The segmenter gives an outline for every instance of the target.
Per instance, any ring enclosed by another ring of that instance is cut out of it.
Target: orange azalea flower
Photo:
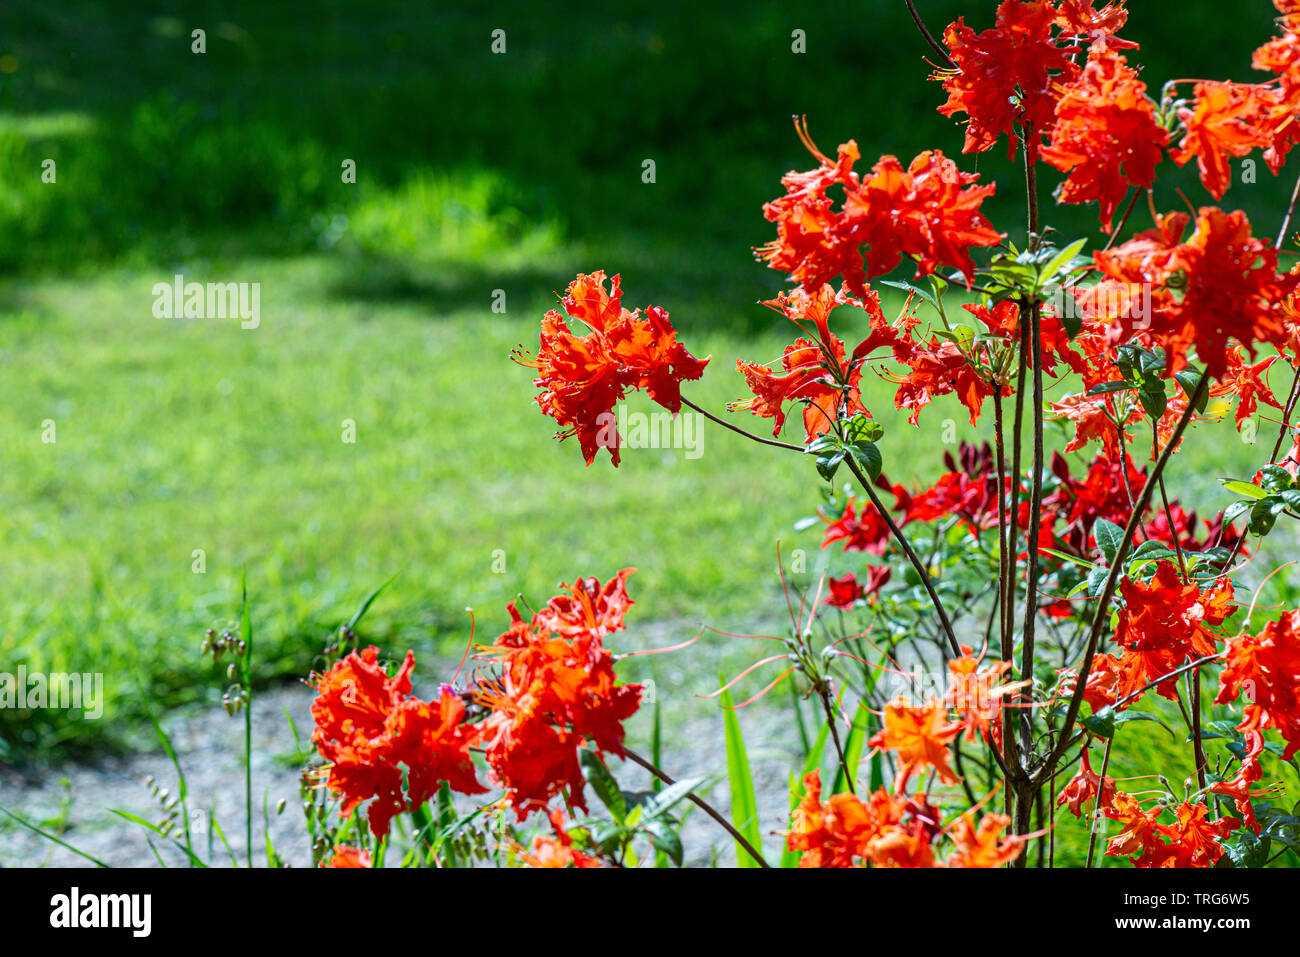
[[[445,687],[436,706],[411,696],[410,676],[415,663],[410,651],[396,675],[390,678],[378,659],[378,650],[371,646],[361,653],[350,653],[316,681],[317,696],[311,710],[316,725],[312,741],[328,763],[323,775],[328,789],[344,798],[341,815],[347,818],[362,802],[374,798],[367,815],[371,830],[378,837],[388,833],[393,816],[429,801],[444,781],[461,793],[474,794],[487,790],[478,783],[468,749],[478,740],[478,728],[464,723],[465,707],[459,696]]]
[[[1096,805],[1103,809],[1110,806],[1116,794],[1116,782],[1108,775],[1103,783],[1099,774],[1092,770],[1089,760],[1087,747],[1082,750],[1080,769],[1061,792],[1057,800],[1058,806],[1068,806],[1069,811],[1077,818],[1082,818],[1082,806],[1090,800],[1097,799],[1100,790],[1100,798]]]
[[[1290,611],[1276,621],[1268,623],[1258,635],[1242,634],[1228,639],[1216,703],[1225,704],[1244,694],[1245,704],[1239,729],[1249,734],[1267,729],[1277,730],[1287,742],[1283,760],[1290,760],[1300,749],[1300,611]]]
[[[1008,135],[1009,155],[1013,156],[1023,134],[1031,161],[1037,160],[1038,135],[1050,132],[1055,118],[1054,84],[1071,82],[1080,71],[1069,57],[1080,50],[1078,46],[1058,46],[1051,33],[1059,14],[1054,3],[1005,0],[998,6],[995,27],[977,34],[960,19],[948,26],[943,37],[953,69],[939,69],[931,78],[941,80],[949,98],[938,110],[948,118],[963,112],[968,120],[963,152],[983,152],[993,147],[1001,134]]]
[[[526,622],[513,602],[509,606],[511,626],[492,646],[482,648],[475,659],[500,663],[499,674],[479,681],[474,697],[492,711],[482,726],[485,754],[494,782],[503,788],[521,820],[563,791],[574,806],[586,809],[578,751],[588,739],[601,751],[623,756],[624,722],[640,707],[642,685],[617,683],[613,655],[602,645],[602,636],[620,630],[630,601],[624,582],[635,569],[624,569],[603,586],[594,578],[579,579]]]
[[[322,862],[321,866],[328,868],[372,868],[372,858],[368,851],[345,845],[339,845],[334,848],[334,854],[328,862]]]
[[[1178,821],[1173,825],[1160,827],[1161,834],[1170,839],[1168,857],[1160,866],[1171,867],[1213,867],[1225,852],[1220,842],[1242,823],[1236,818],[1222,818],[1212,821],[1208,819],[1209,809],[1205,804],[1189,804],[1185,802],[1173,809]]]
[[[1081,393],[1065,396],[1062,400],[1049,404],[1053,418],[1069,420],[1075,424],[1075,434],[1065,448],[1066,452],[1078,451],[1095,440],[1101,443],[1102,455],[1109,459],[1117,461],[1124,457],[1121,441],[1126,442],[1132,441],[1133,436],[1125,430],[1122,441],[1121,434],[1113,419],[1118,413],[1113,395],[1103,394],[1092,396]],[[1139,407],[1129,412],[1125,421],[1126,426],[1136,424],[1142,420],[1142,413]]]
[[[977,424],[984,398],[994,396],[995,388],[988,380],[979,375],[955,342],[933,339],[929,342],[928,351],[919,350],[907,363],[912,371],[900,380],[895,399],[896,409],[910,409],[909,423],[916,425],[920,411],[937,396],[955,392],[960,400],[969,410],[971,425]],[[1004,397],[1012,394],[1010,386],[1001,386],[1000,391]]]
[[[1253,148],[1270,146],[1270,137],[1262,127],[1270,105],[1270,91],[1257,85],[1214,81],[1195,84],[1195,109],[1181,108],[1178,115],[1187,132],[1179,146],[1171,151],[1170,156],[1180,167],[1195,156],[1202,185],[1217,199],[1222,198],[1231,180],[1230,158],[1247,155]]]
[[[854,298],[845,288],[837,292],[825,283],[814,293],[798,288],[764,304],[786,316],[806,334],[784,349],[779,369],[774,370],[763,364],[737,360],[737,365],[754,397],[727,405],[733,411],[748,409],[755,415],[774,419],[773,436],[779,435],[784,425],[786,403],[802,402],[805,443],[830,430],[835,421],[858,414],[871,415],[862,402],[859,386],[865,356],[874,347],[888,344],[897,355],[907,355],[906,326],[896,329],[885,323],[876,294],[868,290],[867,299]],[[845,343],[829,330],[829,317],[834,308],[847,305],[864,312],[874,331],[851,357],[847,356]]]
[[[789,173],[782,179],[788,194],[765,205],[764,217],[777,224],[778,239],[755,250],[757,255],[814,294],[839,275],[850,293],[865,299],[867,279],[892,271],[906,254],[918,260],[917,278],[944,266],[960,270],[971,285],[975,271],[968,249],[993,245],[1003,238],[979,211],[983,200],[994,193],[995,184],[975,185],[979,175],[963,173],[939,151],[922,152],[905,169],[895,156],[882,156],[865,179],[851,169],[860,155],[854,141],[840,146],[836,161],[821,154],[801,127],[800,136],[821,166],[806,173]],[[844,188],[844,202],[838,210],[826,190],[836,185]],[[868,248],[866,269],[862,261],[863,246]]]
[[[1240,347],[1231,347],[1227,353],[1227,370],[1219,382],[1210,387],[1210,397],[1233,396],[1237,397],[1235,420],[1239,432],[1245,421],[1255,414],[1261,401],[1275,408],[1282,409],[1281,405],[1274,396],[1272,390],[1262,378],[1265,371],[1271,367],[1278,357],[1272,354],[1252,365],[1243,357]]]
[[[864,799],[852,794],[836,794],[822,804],[820,771],[813,771],[804,777],[805,795],[791,815],[791,828],[787,835],[788,850],[803,852],[798,865],[802,868],[842,868],[862,866],[868,863],[883,867],[932,867],[934,862],[931,844],[937,831],[930,825],[916,803],[889,794],[882,788]],[[911,815],[911,822],[904,823],[904,815]]]
[[[961,732],[963,724],[949,720],[946,705],[936,700],[922,706],[910,706],[901,698],[886,705],[884,712],[884,728],[867,741],[870,747],[896,751],[899,765],[896,789],[901,792],[912,772],[928,766],[934,768],[944,783],[955,783],[959,780],[948,764],[948,747]]]
[[[1198,211],[1193,236],[1181,241],[1190,217],[1180,213],[1162,216],[1159,226],[1114,249],[1094,254],[1095,265],[1105,278],[1096,286],[1094,299],[1108,308],[1099,318],[1110,322],[1109,335],[1112,345],[1135,337],[1168,353],[1167,370],[1171,375],[1185,367],[1188,353],[1193,347],[1211,379],[1219,379],[1229,371],[1231,346],[1238,343],[1252,358],[1260,345],[1286,346],[1288,333],[1284,303],[1295,290],[1298,276],[1278,276],[1278,252],[1266,241],[1252,236],[1250,224],[1243,212],[1226,213],[1209,206]],[[1122,303],[1122,292],[1143,284],[1151,284],[1149,316]],[[1121,301],[1120,308],[1109,310],[1111,301]]]
[[[1130,186],[1148,188],[1155,177],[1155,169],[1170,134],[1158,125],[1153,105],[1145,95],[1146,87],[1124,58],[1103,45],[1093,50],[1081,76],[1066,86],[1056,106],[1056,119],[1050,144],[1041,151],[1044,161],[1069,175],[1057,194],[1061,203],[1084,203],[1096,201],[1100,204],[1099,218],[1105,232],[1110,233],[1113,213]]]
[[[944,866],[952,868],[990,868],[999,867],[1018,858],[1023,850],[1026,842],[1025,838],[1013,835],[999,840],[1000,833],[1012,822],[1009,817],[999,814],[985,814],[976,828],[973,810],[962,815],[952,830],[951,837],[957,847],[945,862]]]
[[[950,682],[945,701],[958,715],[967,741],[991,738],[1000,748],[1002,737],[1002,698],[1019,685],[1004,685],[999,683],[1004,675],[1012,668],[1012,662],[996,660],[989,667],[979,667],[985,656],[983,652],[977,657],[969,645],[961,645],[962,656],[949,660]]]
[[[588,467],[601,447],[609,450],[613,464],[618,466],[620,438],[613,424],[613,408],[631,390],[643,390],[656,402],[675,415],[681,408],[680,382],[700,378],[710,359],[696,359],[678,342],[666,310],[653,306],[634,311],[623,309],[619,275],[614,275],[607,292],[603,270],[574,279],[561,301],[564,313],[552,309],[543,318],[537,355],[517,349],[511,356],[518,363],[538,370],[534,385],[544,390],[534,400],[561,428],[556,438],[578,437]],[[589,330],[584,336],[571,332],[568,320],[577,320]]]
[[[1211,792],[1233,799],[1237,809],[1242,816],[1243,822],[1258,834],[1261,829],[1253,809],[1252,798],[1269,796],[1281,791],[1281,785],[1275,785],[1265,788],[1253,788],[1252,785],[1263,779],[1263,770],[1259,758],[1264,749],[1264,741],[1262,733],[1256,730],[1248,730],[1244,733],[1245,749],[1237,775],[1233,778],[1216,783],[1210,788]]]
[[[1204,592],[1195,584],[1184,584],[1173,563],[1162,560],[1149,584],[1123,577],[1118,588],[1126,604],[1119,612],[1116,640],[1124,650],[1114,667],[1120,676],[1112,691],[1120,699],[1134,694],[1150,682],[1167,675],[1189,660],[1215,654],[1219,638],[1210,628],[1221,624],[1235,612],[1232,582],[1227,578],[1219,578]],[[1155,686],[1157,693],[1171,700],[1177,700],[1177,677],[1167,677]]]
[[[1158,819],[1160,810],[1144,811],[1137,799],[1124,792],[1116,792],[1110,806],[1103,810],[1105,816],[1122,824],[1122,831],[1108,841],[1105,856],[1129,856],[1137,866],[1158,866],[1167,853],[1163,842],[1160,838]]]
[[[534,838],[531,852],[522,855],[521,860],[529,866],[535,868],[598,868],[602,866],[598,857],[586,854],[574,848],[572,839],[565,829],[563,815],[557,810],[551,810],[549,817],[555,832],[555,837],[540,835]]]
[[[787,835],[787,846],[790,850],[803,852],[799,866],[811,868],[844,868],[858,866],[856,859],[866,857],[868,844],[879,828],[879,824],[868,811],[861,799],[851,794],[833,795],[824,806],[821,801],[820,771],[813,771],[804,778],[805,795],[791,815],[791,828]]]

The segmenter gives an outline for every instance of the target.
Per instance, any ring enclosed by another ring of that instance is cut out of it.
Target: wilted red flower
[[[1099,218],[1105,232],[1110,232],[1113,213],[1130,186],[1149,188],[1169,135],[1157,122],[1153,105],[1145,95],[1146,87],[1123,57],[1104,46],[1093,50],[1081,76],[1066,86],[1056,105],[1056,119],[1050,143],[1041,150],[1044,161],[1069,175],[1057,193],[1060,203],[1100,203]]]
[[[651,305],[643,312],[623,309],[619,275],[614,275],[606,292],[604,271],[577,276],[560,301],[565,313],[552,309],[543,317],[537,355],[517,349],[512,356],[516,362],[539,371],[533,384],[543,390],[534,401],[561,426],[556,438],[578,437],[587,465],[591,465],[599,448],[608,448],[614,466],[619,465],[621,439],[614,424],[613,408],[631,390],[642,390],[674,415],[681,411],[680,382],[700,378],[710,359],[696,359],[678,341],[666,310]],[[590,331],[580,336],[571,331],[568,320],[579,320]]]
[[[478,740],[478,728],[464,723],[465,706],[456,694],[446,687],[433,705],[410,695],[414,655],[409,651],[399,671],[390,678],[378,659],[378,649],[374,647],[347,655],[316,681],[317,696],[311,708],[316,727],[312,741],[329,764],[323,769],[327,788],[344,798],[341,814],[348,817],[361,802],[374,798],[367,815],[372,832],[377,836],[387,835],[392,817],[428,801],[445,781],[454,789],[469,794],[486,791],[477,780],[468,749]]]
[[[1082,806],[1088,801],[1097,799],[1097,806],[1104,809],[1110,805],[1116,794],[1116,782],[1108,775],[1103,783],[1099,774],[1092,769],[1089,760],[1088,751],[1086,746],[1081,753],[1081,762],[1080,769],[1061,792],[1057,800],[1058,806],[1066,806],[1076,818],[1082,818]]]

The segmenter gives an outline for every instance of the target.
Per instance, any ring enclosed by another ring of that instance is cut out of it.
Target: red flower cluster
[[[460,697],[445,686],[436,702],[426,702],[412,696],[410,678],[415,658],[409,651],[396,676],[390,677],[378,660],[378,650],[372,646],[359,654],[354,652],[339,661],[316,682],[317,696],[311,708],[316,727],[312,741],[328,763],[324,771],[327,788],[343,798],[342,815],[349,816],[361,802],[374,798],[367,815],[374,836],[386,836],[393,816],[420,806],[434,796],[443,781],[461,793],[476,794],[486,790],[478,781],[468,749],[478,741],[479,729],[463,723],[466,708]]]
[[[1003,239],[979,211],[983,200],[994,193],[994,184],[976,186],[977,174],[964,174],[939,151],[923,151],[905,169],[895,156],[883,155],[865,179],[852,169],[861,154],[853,140],[840,146],[835,161],[820,153],[801,127],[800,136],[820,165],[815,171],[787,173],[783,180],[787,194],[764,205],[764,217],[777,224],[778,239],[756,250],[757,255],[812,293],[839,275],[850,292],[865,299],[867,278],[891,272],[905,256],[916,258],[918,278],[944,266],[960,270],[973,283],[974,267],[968,249],[993,245]],[[844,188],[844,200],[839,210],[827,190],[834,185]],[[867,250],[866,267],[863,262],[863,248]]]
[[[1186,132],[1178,148],[1170,156],[1181,166],[1196,157],[1201,183],[1217,198],[1221,198],[1231,182],[1230,158],[1244,156],[1256,148],[1264,149],[1264,160],[1276,175],[1290,150],[1300,138],[1300,16],[1291,0],[1275,0],[1275,6],[1283,15],[1279,21],[1283,33],[1255,51],[1252,62],[1256,69],[1273,73],[1276,78],[1265,85],[1210,81],[1195,84],[1193,106],[1178,111]]]
[[[1081,72],[1071,57],[1080,51],[1079,41],[1090,40],[1099,48],[1133,46],[1113,37],[1128,17],[1121,0],[1096,12],[1091,0],[1068,0],[1063,5],[1048,1],[1005,0],[998,6],[995,26],[978,34],[960,18],[943,32],[952,67],[938,70],[932,78],[941,80],[949,98],[938,110],[947,117],[962,113],[968,117],[964,152],[983,152],[993,147],[1000,135],[1008,135],[1011,155],[1023,138],[1031,163],[1037,159],[1040,136],[1051,133],[1057,120],[1057,100],[1062,86],[1069,87]]]
[[[1018,837],[998,838],[1010,821],[1002,815],[986,814],[976,826],[973,812],[962,814],[949,833],[955,849],[945,861],[935,860],[934,843],[945,834],[940,825],[937,811],[923,798],[889,793],[883,787],[864,799],[850,793],[835,794],[822,803],[820,773],[814,770],[804,778],[805,795],[791,815],[791,827],[787,835],[787,848],[800,853],[800,868],[846,868],[862,866],[916,868],[945,867],[978,868],[999,867],[1019,856],[1025,841]]]
[[[622,723],[638,709],[643,686],[617,684],[613,655],[603,646],[602,637],[622,629],[624,616],[631,603],[626,591],[626,579],[635,569],[624,569],[603,586],[594,577],[579,580],[526,621],[510,602],[511,626],[492,646],[483,648],[476,658],[501,664],[500,674],[479,681],[474,698],[492,711],[482,724],[482,740],[493,783],[504,789],[520,820],[564,791],[571,806],[586,809],[578,751],[589,739],[599,751],[624,756]]]
[[[516,350],[512,357],[519,363],[538,370],[534,385],[544,390],[534,401],[562,427],[556,437],[578,436],[587,465],[591,465],[599,448],[608,449],[614,466],[619,465],[621,438],[614,423],[613,408],[631,390],[644,390],[650,398],[675,415],[681,410],[680,382],[699,379],[710,359],[697,359],[679,343],[667,311],[655,305],[631,312],[621,306],[620,276],[614,275],[607,292],[603,270],[578,276],[569,286],[561,302],[565,314],[552,309],[543,317],[538,354],[532,355]],[[589,331],[581,336],[570,331],[569,319],[580,321]]]
[[[410,651],[395,676],[388,676],[374,647],[346,656],[317,681],[312,713],[316,725],[312,741],[329,764],[323,770],[327,787],[344,798],[342,815],[349,816],[361,802],[375,798],[367,813],[371,830],[378,838],[388,833],[392,817],[423,805],[435,795],[443,782],[463,794],[483,793],[469,749],[482,747],[493,783],[504,789],[521,820],[563,790],[572,806],[585,809],[578,749],[591,741],[599,751],[623,756],[623,723],[639,706],[642,686],[617,684],[613,655],[603,647],[602,637],[622,629],[630,601],[625,580],[635,569],[624,569],[603,585],[595,578],[580,579],[526,621],[510,602],[511,627],[491,646],[482,648],[477,658],[501,664],[500,674],[479,679],[472,698],[491,711],[472,724],[462,697],[446,685],[435,702],[425,702],[410,694],[414,657]]]
[[[1120,610],[1115,639],[1122,649],[1118,656],[1103,654],[1095,657],[1083,698],[1095,708],[1108,705],[1125,708],[1136,702],[1136,698],[1118,706],[1119,701],[1142,691],[1147,684],[1162,678],[1154,687],[1158,694],[1177,701],[1177,677],[1164,677],[1185,663],[1217,653],[1218,636],[1211,629],[1223,624],[1236,610],[1230,578],[1219,578],[1203,591],[1196,583],[1184,583],[1172,562],[1160,562],[1150,583],[1123,578],[1119,589],[1126,606]]]
[[[1253,357],[1258,346],[1268,344],[1282,349],[1289,340],[1284,304],[1300,277],[1277,274],[1278,254],[1267,241],[1251,236],[1251,226],[1243,212],[1225,213],[1213,207],[1199,209],[1193,234],[1184,242],[1182,238],[1190,219],[1186,213],[1171,213],[1161,217],[1158,226],[1109,251],[1094,253],[1095,265],[1104,277],[1093,291],[1094,301],[1107,307],[1098,318],[1110,323],[1109,335],[1112,345],[1136,339],[1166,352],[1168,374],[1176,373],[1186,365],[1192,348],[1212,379],[1219,379],[1232,369],[1231,347],[1233,339]],[[1131,289],[1144,285],[1151,287],[1150,316],[1133,307]]]
[[[1183,802],[1172,809],[1177,821],[1169,826],[1158,822],[1165,808],[1158,806],[1149,811],[1143,809],[1137,799],[1126,793],[1118,792],[1104,814],[1123,825],[1121,832],[1109,840],[1105,855],[1110,856],[1128,856],[1136,867],[1146,868],[1183,867],[1213,867],[1225,853],[1221,841],[1242,823],[1234,818],[1208,819],[1209,809],[1206,805]]]
[[[1267,729],[1277,730],[1286,742],[1283,760],[1290,760],[1300,749],[1300,611],[1290,611],[1276,621],[1268,623],[1258,635],[1244,634],[1227,639],[1224,667],[1220,675],[1220,689],[1215,703],[1224,704],[1243,696],[1243,718],[1238,727],[1259,742],[1254,755],[1263,749],[1261,732]]]

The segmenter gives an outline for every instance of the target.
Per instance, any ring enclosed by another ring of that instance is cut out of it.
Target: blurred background
[[[82,721],[63,712],[0,711],[0,760],[16,766],[131,744],[146,697],[162,707],[220,696],[220,674],[197,652],[204,628],[237,616],[240,575],[247,573],[263,681],[301,677],[332,633],[380,583],[397,576],[367,616],[363,635],[393,653],[413,646],[431,674],[465,647],[472,604],[482,639],[500,631],[512,596],[543,603],[559,581],[635,566],[631,644],[684,641],[704,622],[735,632],[781,626],[776,540],[816,553],[818,534],[793,528],[820,500],[812,465],[710,430],[698,460],[670,450],[627,451],[617,472],[603,456],[590,468],[533,405],[529,371],[509,362],[513,345],[535,346],[539,316],[578,271],[622,272],[628,306],[664,305],[693,353],[715,359],[690,396],[714,410],[745,393],[734,359],[773,359],[790,336],[760,305],[784,284],[749,252],[774,234],[760,213],[785,171],[811,165],[789,119],[802,113],[823,151],[855,137],[868,167],[880,153],[961,152],[961,129],[934,111],[943,98],[902,0],[836,3],[630,1],[614,4],[312,2],[105,3],[65,0],[0,7],[0,669],[104,672],[108,699],[104,721]],[[1251,79],[1250,52],[1272,34],[1270,3],[1136,4],[1127,30],[1153,91],[1173,76]],[[868,402],[888,429],[882,446],[890,478],[903,482],[942,471],[935,431],[950,416],[961,439],[980,438],[953,401],[927,409],[918,432],[892,411],[892,388],[877,383]],[[154,318],[152,286],[180,274],[189,282],[260,282],[262,324]],[[1260,458],[1230,428],[1195,436],[1179,463],[1191,505],[1226,505],[1216,479]],[[716,642],[647,663],[674,695],[705,692],[713,671],[750,652]],[[1017,242],[1023,238],[1023,185],[1003,154],[957,158],[999,185],[984,211]],[[1223,205],[1242,208],[1271,236],[1290,191],[1261,165],[1258,184],[1233,186]],[[993,23],[992,1],[921,0],[932,31],[963,14],[979,30]],[[1163,208],[1179,206],[1174,184],[1205,201],[1191,171],[1163,167],[1156,197]],[[1046,223],[1095,236],[1095,210],[1046,207]],[[192,53],[192,30],[205,30],[206,53]],[[805,31],[806,53],[792,53],[793,30]],[[505,30],[505,53],[492,53],[493,30]],[[344,161],[355,161],[356,184],[341,181]],[[355,422],[356,443],[342,441],[344,420]]]

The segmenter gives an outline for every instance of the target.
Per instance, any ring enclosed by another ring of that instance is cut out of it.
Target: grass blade
[[[734,709],[730,691],[724,691],[719,698],[723,712],[725,743],[731,798],[731,813],[733,826],[761,855],[762,851],[762,837],[757,808],[757,801],[746,749],[737,713]],[[738,867],[751,868],[759,866],[738,843],[735,849]],[[720,676],[720,683],[725,684],[725,679]]]

